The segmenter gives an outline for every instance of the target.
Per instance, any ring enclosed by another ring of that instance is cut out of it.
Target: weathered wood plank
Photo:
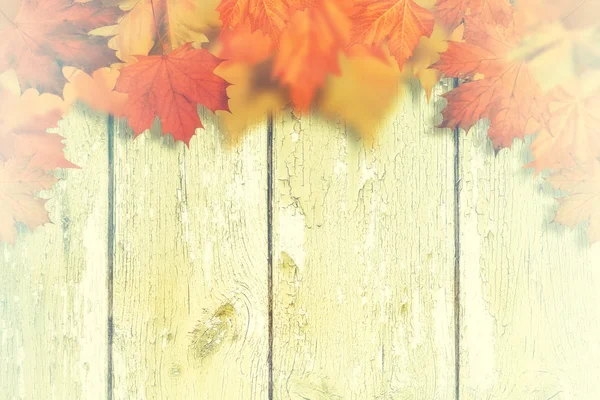
[[[63,170],[55,173],[65,178],[46,194],[52,198],[47,204],[53,224],[37,228],[32,234],[24,227],[15,245],[0,244],[0,392],[3,399],[57,399],[106,398],[107,376],[107,204],[108,183],[107,158],[107,116],[89,112],[85,106],[76,106],[59,125],[59,133],[67,139],[66,156],[73,162],[80,166],[80,170]]]
[[[427,103],[422,90],[415,83],[398,102],[398,111],[382,124],[379,135],[372,145],[366,145],[346,133],[344,125],[323,121],[313,116],[294,117],[291,112],[282,113],[275,119],[274,238],[274,392],[276,399],[453,399],[455,386],[453,302],[454,233],[453,138],[451,134],[434,128],[434,117],[440,109]],[[433,102],[438,103],[442,87],[437,87]]]
[[[483,124],[461,140],[460,175],[461,340],[460,369],[461,399],[589,399],[600,398],[598,379],[600,375],[600,262],[600,245],[589,247],[583,228],[572,230],[551,222],[556,208],[555,196],[560,195],[539,177],[533,177],[533,171],[521,167],[531,160],[527,145],[520,141],[515,142],[512,150],[501,150],[496,158]]]
[[[174,143],[171,137],[161,138],[158,126],[134,140],[123,122],[117,126],[115,154],[116,188],[114,287],[114,398],[183,399],[264,399],[268,390],[267,341],[267,204],[266,125],[260,125],[247,136],[238,147],[228,148],[216,127],[216,117],[203,112],[201,117],[206,129],[191,141],[189,150],[182,142]]]

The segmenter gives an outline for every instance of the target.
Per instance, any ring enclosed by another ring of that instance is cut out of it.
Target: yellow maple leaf
[[[407,79],[413,76],[418,78],[427,95],[427,99],[430,99],[433,88],[441,78],[441,73],[438,71],[429,67],[440,59],[440,54],[447,50],[448,46],[448,41],[461,41],[465,26],[461,25],[449,34],[439,25],[436,24],[430,37],[421,37],[419,44],[403,70],[402,73],[403,78]]]
[[[397,64],[389,54],[386,55],[387,59],[370,55],[366,49],[354,51],[350,56],[342,56],[340,60],[341,72],[340,76],[331,76],[327,81],[318,105],[319,111],[329,117],[340,117],[361,136],[365,138],[372,138],[399,94],[400,72]]]
[[[224,131],[229,142],[233,144],[239,141],[251,127],[265,120],[269,114],[283,108],[287,101],[284,92],[275,86],[260,82],[260,77],[269,75],[260,71],[264,65],[250,65],[242,62],[224,61],[214,72],[232,84],[227,89],[230,112],[222,111],[215,112],[219,117],[222,130]]]

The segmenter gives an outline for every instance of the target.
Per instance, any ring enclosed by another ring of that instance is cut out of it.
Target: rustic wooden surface
[[[107,158],[107,116],[88,111],[86,107],[78,106],[61,122],[58,131],[67,139],[66,156],[82,169],[55,172],[65,178],[42,196],[51,198],[46,207],[54,224],[36,228],[33,233],[23,228],[14,246],[0,243],[0,399],[56,399],[105,398],[107,385],[107,201],[108,185]]]
[[[599,399],[600,345],[600,244],[589,247],[583,226],[573,231],[551,222],[558,194],[522,166],[530,160],[527,145],[517,140],[513,149],[494,154],[483,125],[460,138],[458,151],[453,133],[434,129],[444,87],[439,86],[430,105],[415,85],[399,97],[396,112],[380,125],[377,140],[360,141],[339,122],[324,120],[314,115],[297,117],[288,110],[275,115],[270,145],[267,121],[255,127],[237,147],[226,146],[211,113],[201,112],[206,128],[187,146],[160,135],[158,126],[135,140],[122,120],[109,127],[108,118],[79,107],[61,123],[60,132],[68,138],[67,156],[83,169],[57,172],[66,178],[44,195],[52,198],[47,207],[55,224],[20,233],[15,246],[0,244],[0,399],[268,399],[271,391],[273,399],[455,399],[457,386],[460,399]],[[274,157],[269,175],[268,154]]]

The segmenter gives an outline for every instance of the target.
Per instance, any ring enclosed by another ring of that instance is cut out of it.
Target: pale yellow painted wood
[[[551,222],[557,204],[553,197],[559,195],[540,177],[534,177],[532,170],[521,167],[532,160],[526,143],[515,141],[512,150],[501,150],[496,157],[486,134],[485,125],[461,137],[460,175],[461,339],[460,367],[461,399],[600,399],[600,245],[589,246],[583,227],[572,230]]]
[[[267,211],[267,124],[258,125],[237,147],[228,148],[216,126],[217,119],[210,113],[202,112],[201,118],[205,126],[191,142],[189,150],[182,142],[174,143],[171,137],[161,138],[159,125],[134,140],[123,121],[117,126],[115,157],[116,184],[114,282],[114,399],[266,399],[268,387]]]
[[[366,145],[346,131],[343,123],[326,122],[314,116],[296,117],[288,110],[275,118],[274,237],[274,398],[281,399],[453,399],[455,383],[453,303],[454,233],[453,138],[449,131],[434,129],[434,117],[439,111],[441,86],[436,88],[432,105],[427,103],[422,90],[415,83],[398,99],[397,110],[380,128],[378,137],[372,145]]]
[[[107,377],[107,196],[108,189],[107,130],[107,116],[89,112],[85,106],[77,106],[60,123],[58,132],[67,139],[66,157],[82,168],[55,172],[64,179],[42,195],[52,197],[46,207],[54,224],[47,224],[30,232],[23,227],[14,246],[0,243],[0,397],[4,399],[106,399]]]

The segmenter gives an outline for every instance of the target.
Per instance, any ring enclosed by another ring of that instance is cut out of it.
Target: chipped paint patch
[[[279,231],[285,231],[287,234],[280,237],[280,247],[281,251],[287,253],[301,272],[303,270],[305,263],[305,254],[304,250],[305,236],[305,217],[296,207],[287,207],[280,210],[279,217]]]

